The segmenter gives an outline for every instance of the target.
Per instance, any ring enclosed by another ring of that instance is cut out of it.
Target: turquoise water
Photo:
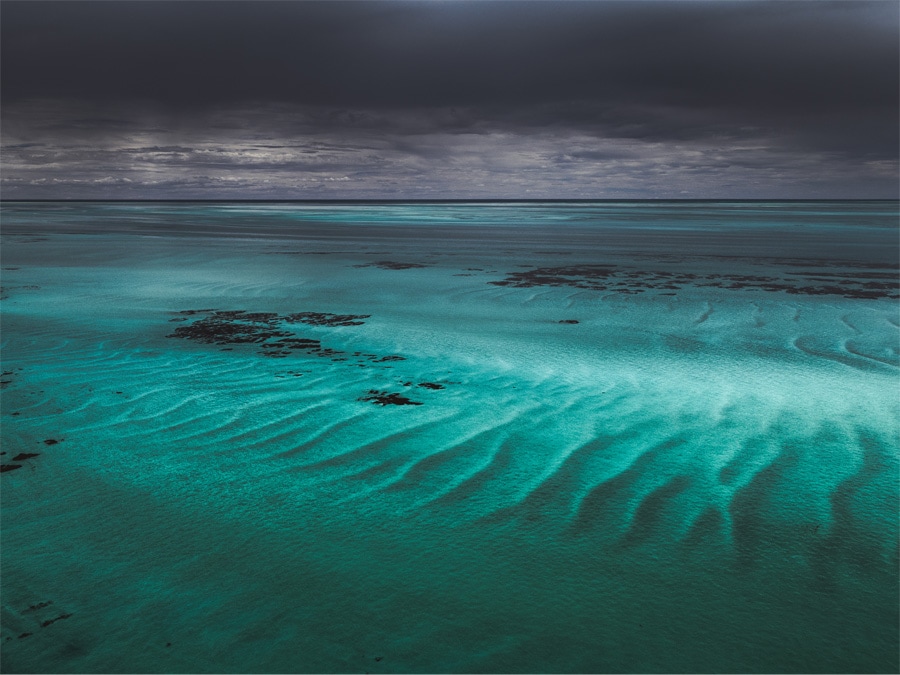
[[[9,672],[892,672],[898,671],[898,435],[898,265],[897,202],[622,203],[561,204],[4,204],[2,210],[2,603],[2,668]]]

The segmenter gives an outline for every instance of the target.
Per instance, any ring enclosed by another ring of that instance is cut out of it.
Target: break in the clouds
[[[898,5],[894,2],[426,2],[20,2],[5,0],[0,11],[2,38],[2,197],[7,198],[532,198],[896,198],[898,186]]]

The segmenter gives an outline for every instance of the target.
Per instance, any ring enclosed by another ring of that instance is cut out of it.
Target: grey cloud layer
[[[645,197],[744,197],[880,197],[896,185],[896,160],[852,158],[834,152],[799,150],[781,145],[777,133],[751,129],[664,139],[639,133],[629,137],[621,127],[607,134],[602,127],[508,124],[498,119],[476,121],[474,111],[445,110],[417,111],[411,124],[408,111],[326,109],[284,105],[229,109],[190,118],[147,117],[126,121],[127,111],[120,111],[117,131],[112,132],[99,120],[92,127],[81,114],[71,125],[55,117],[60,106],[51,101],[19,113],[29,124],[7,124],[3,155],[3,190],[5,197],[120,198],[400,198],[531,197],[536,198]],[[467,124],[447,125],[447,118],[468,118]],[[318,119],[345,120],[323,128]]]
[[[527,197],[893,197],[897,196],[898,8],[896,2],[338,2],[108,2],[26,3],[4,0],[1,25],[3,197]]]

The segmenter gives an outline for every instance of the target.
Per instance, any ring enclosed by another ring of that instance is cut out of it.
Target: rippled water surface
[[[684,203],[540,204],[5,204],[2,209],[2,661],[6,672],[896,672],[898,668],[898,254],[896,202]]]

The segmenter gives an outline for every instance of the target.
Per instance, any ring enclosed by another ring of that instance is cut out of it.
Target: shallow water
[[[898,318],[897,202],[682,203],[560,204],[8,204],[2,207],[2,458],[2,519],[2,667],[9,672],[897,672],[898,665]]]

